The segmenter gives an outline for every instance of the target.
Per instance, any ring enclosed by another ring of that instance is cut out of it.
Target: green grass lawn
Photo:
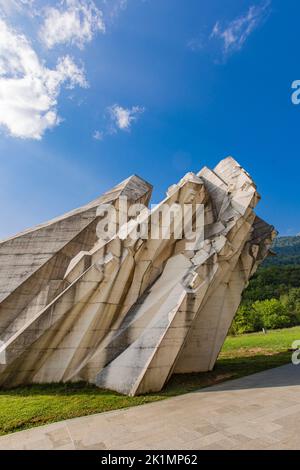
[[[108,391],[99,389],[94,386],[83,383],[75,384],[65,384],[35,385],[0,391],[0,435],[44,424],[75,417],[133,406],[156,401],[191,391],[230,379],[236,378],[288,363],[291,359],[290,349],[293,341],[300,339],[300,327],[271,331],[266,334],[258,333],[227,338],[214,371],[206,373],[174,375],[162,392],[138,397],[129,397]]]

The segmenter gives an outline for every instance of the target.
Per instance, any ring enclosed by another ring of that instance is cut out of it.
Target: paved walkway
[[[128,409],[99,414],[65,421],[0,437],[0,449],[171,449],[184,449],[188,450],[203,449],[300,449],[300,366],[288,365],[232,381],[178,397],[159,402]]]

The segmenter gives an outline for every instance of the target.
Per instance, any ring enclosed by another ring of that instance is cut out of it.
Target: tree
[[[262,321],[264,328],[269,329],[273,329],[291,326],[293,323],[293,319],[289,313],[288,309],[280,300],[276,299],[269,299],[271,300],[257,301],[252,304],[252,307],[257,314],[258,314]]]
[[[241,334],[253,332],[260,330],[263,326],[262,320],[260,316],[253,308],[251,304],[246,305],[241,305],[238,310],[235,317],[230,330],[230,334],[236,335],[237,334]]]
[[[295,325],[300,323],[300,288],[293,288],[289,290],[288,294],[285,294],[281,296],[280,300],[283,305],[288,309],[289,313],[293,319]]]

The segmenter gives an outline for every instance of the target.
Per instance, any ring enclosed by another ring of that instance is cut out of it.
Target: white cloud
[[[95,140],[102,141],[104,137],[104,133],[103,131],[95,130],[93,134],[93,137]]]
[[[20,14],[24,14],[28,16],[34,16],[36,13],[34,6],[35,0],[0,0],[0,12],[2,16],[4,16],[9,17],[16,13]]]
[[[261,23],[266,17],[270,11],[271,0],[268,0],[260,5],[252,6],[249,8],[246,14],[239,17],[230,22],[223,28],[219,22],[216,23],[213,29],[210,37],[220,39],[222,42],[223,52],[226,56],[236,51],[240,50],[249,36]]]
[[[119,130],[123,130],[127,131],[130,130],[132,123],[137,120],[138,115],[144,112],[144,108],[139,106],[135,106],[129,109],[128,108],[124,108],[116,104],[108,108],[108,110],[110,117],[112,126],[110,131],[114,132],[119,129]]]
[[[130,108],[124,108],[117,104],[111,106],[106,108],[106,118],[108,121],[104,130],[95,130],[92,137],[96,140],[101,141],[108,135],[112,135],[117,133],[119,131],[125,131],[129,132],[133,123],[137,120],[139,115],[145,111],[145,108],[140,106],[134,106]]]
[[[102,12],[96,6],[92,0],[62,0],[60,6],[56,7],[47,7],[45,10],[45,18],[40,30],[40,38],[49,49],[58,44],[68,44],[77,46],[82,49],[84,44],[91,41],[97,32],[105,32],[105,27]]]
[[[4,20],[0,19],[0,125],[6,128],[12,136],[22,138],[41,139],[45,130],[58,125],[61,120],[57,111],[57,99],[63,84],[70,89],[76,85],[86,88],[87,84],[83,69],[78,67],[69,56],[59,58],[55,69],[49,69],[40,60],[27,38],[23,34],[19,34],[7,25]]]
[[[35,0],[0,0],[0,8],[6,12],[9,12],[13,10],[18,10],[23,8],[24,7],[30,7],[33,5],[34,1]]]

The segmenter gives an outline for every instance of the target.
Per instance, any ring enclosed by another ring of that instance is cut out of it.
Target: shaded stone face
[[[91,203],[54,220],[17,235],[0,243],[0,385],[6,387],[26,383],[64,382],[85,380],[105,388],[132,395],[160,390],[172,373],[208,371],[213,368],[240,302],[242,293],[248,281],[267,254],[275,236],[274,228],[255,216],[254,209],[260,197],[251,178],[234,159],[228,157],[211,170],[205,167],[196,175],[190,172],[177,184],[169,188],[166,199],[152,210],[136,210],[149,204],[153,187],[135,175]],[[99,226],[103,227],[103,213],[98,208],[108,206],[114,210],[107,213],[108,221],[116,230],[114,234],[99,239]],[[153,219],[155,228],[159,218],[155,217],[163,209],[172,212],[172,222],[162,221],[163,237],[153,237]],[[189,222],[195,238],[193,244],[185,232],[177,236],[182,213],[185,227]],[[126,196],[127,208],[123,209],[122,201]],[[201,208],[201,224],[196,223]]]

